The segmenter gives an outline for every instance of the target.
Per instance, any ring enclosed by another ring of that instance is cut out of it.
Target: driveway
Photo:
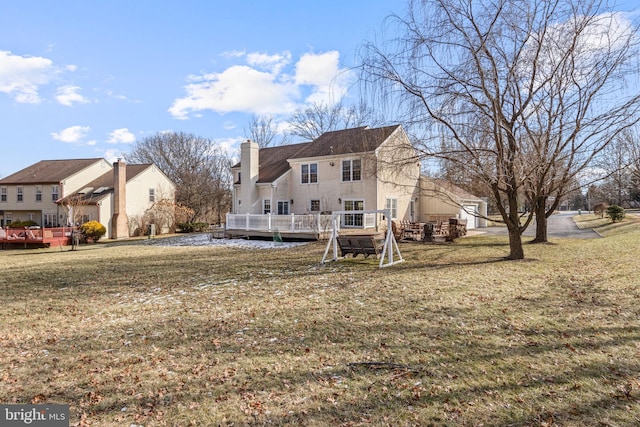
[[[548,219],[547,229],[548,237],[575,238],[597,238],[601,237],[598,233],[591,229],[579,229],[572,218],[579,213],[576,211],[563,211],[551,215]],[[502,235],[508,235],[506,226],[495,226],[477,230],[487,231],[487,234]],[[535,218],[522,235],[526,237],[535,237]]]

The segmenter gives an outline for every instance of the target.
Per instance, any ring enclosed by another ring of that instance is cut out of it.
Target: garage
[[[460,214],[460,220],[466,220],[467,224],[467,229],[473,229],[477,227],[477,223],[478,205],[463,205]]]

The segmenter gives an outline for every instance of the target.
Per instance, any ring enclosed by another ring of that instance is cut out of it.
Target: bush
[[[191,223],[181,223],[177,224],[177,225],[181,232],[187,233],[208,231],[209,227],[209,224],[205,222],[195,222]]]
[[[38,224],[34,221],[26,220],[28,221],[16,221],[12,222],[9,226],[15,228],[26,227],[37,226]]]
[[[97,221],[93,220],[94,221],[89,221],[85,223],[81,226],[81,233],[85,239],[90,238],[97,242],[100,238],[106,234],[106,228],[101,224]]]
[[[624,209],[621,207],[617,205],[612,205],[608,207],[607,206],[606,213],[607,215],[614,223],[620,221],[624,218],[625,214]]]

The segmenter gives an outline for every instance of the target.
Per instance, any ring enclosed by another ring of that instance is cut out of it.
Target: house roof
[[[400,125],[393,125],[384,127],[371,129],[367,127],[361,127],[322,133],[322,135],[310,143],[306,145],[294,155],[288,158],[294,159],[299,158],[306,158],[336,155],[343,155],[353,153],[360,153],[371,152],[378,148]]]
[[[0,185],[30,184],[51,183],[58,183],[97,162],[105,160],[101,158],[91,158],[89,159],[44,160],[36,163],[10,175],[4,178],[0,179]]]
[[[259,174],[258,183],[269,183],[274,181],[290,169],[288,159],[298,159],[355,153],[371,152],[378,148],[400,125],[395,125],[372,129],[366,127],[361,127],[336,131],[326,132],[311,142],[263,148],[259,149]],[[240,162],[232,167],[236,168],[241,166]]]
[[[61,199],[57,202],[63,203],[71,198],[84,201],[91,203],[96,202],[114,191],[114,173],[112,169],[111,171],[105,173],[87,184],[76,192]],[[130,181],[145,170],[152,166],[152,164],[126,164],[126,182]],[[97,193],[96,190],[102,190]],[[86,193],[82,193],[85,189]],[[77,197],[82,194],[83,194],[81,197]]]
[[[286,159],[291,158],[298,152],[302,150],[311,143],[305,143],[295,144],[264,148],[259,150],[259,172],[258,183],[265,183],[272,182],[289,170],[290,166]]]
[[[427,179],[432,181],[436,185],[456,196],[461,200],[478,200],[481,199],[477,196],[472,194],[458,186],[446,180],[437,178],[425,177]]]

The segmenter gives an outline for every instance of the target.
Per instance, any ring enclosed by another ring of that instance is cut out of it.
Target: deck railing
[[[331,215],[310,214],[290,215],[254,214],[227,214],[226,219],[226,230],[235,230],[273,232],[275,231],[293,233],[320,233],[330,231],[332,226]]]
[[[322,233],[331,231],[332,227],[332,215],[310,214],[296,214],[284,215],[262,214],[227,214],[226,219],[226,230],[237,230],[267,232],[272,232],[277,231],[291,233]],[[366,213],[349,214],[355,216],[360,216],[363,218],[349,218],[348,222],[354,226],[344,225],[342,221],[338,221],[338,227],[353,228],[375,228],[377,223],[376,214]]]
[[[64,245],[70,244],[73,227],[35,228],[13,227],[7,226],[0,229],[0,242],[3,243],[39,243],[37,242],[48,244],[54,243]]]

